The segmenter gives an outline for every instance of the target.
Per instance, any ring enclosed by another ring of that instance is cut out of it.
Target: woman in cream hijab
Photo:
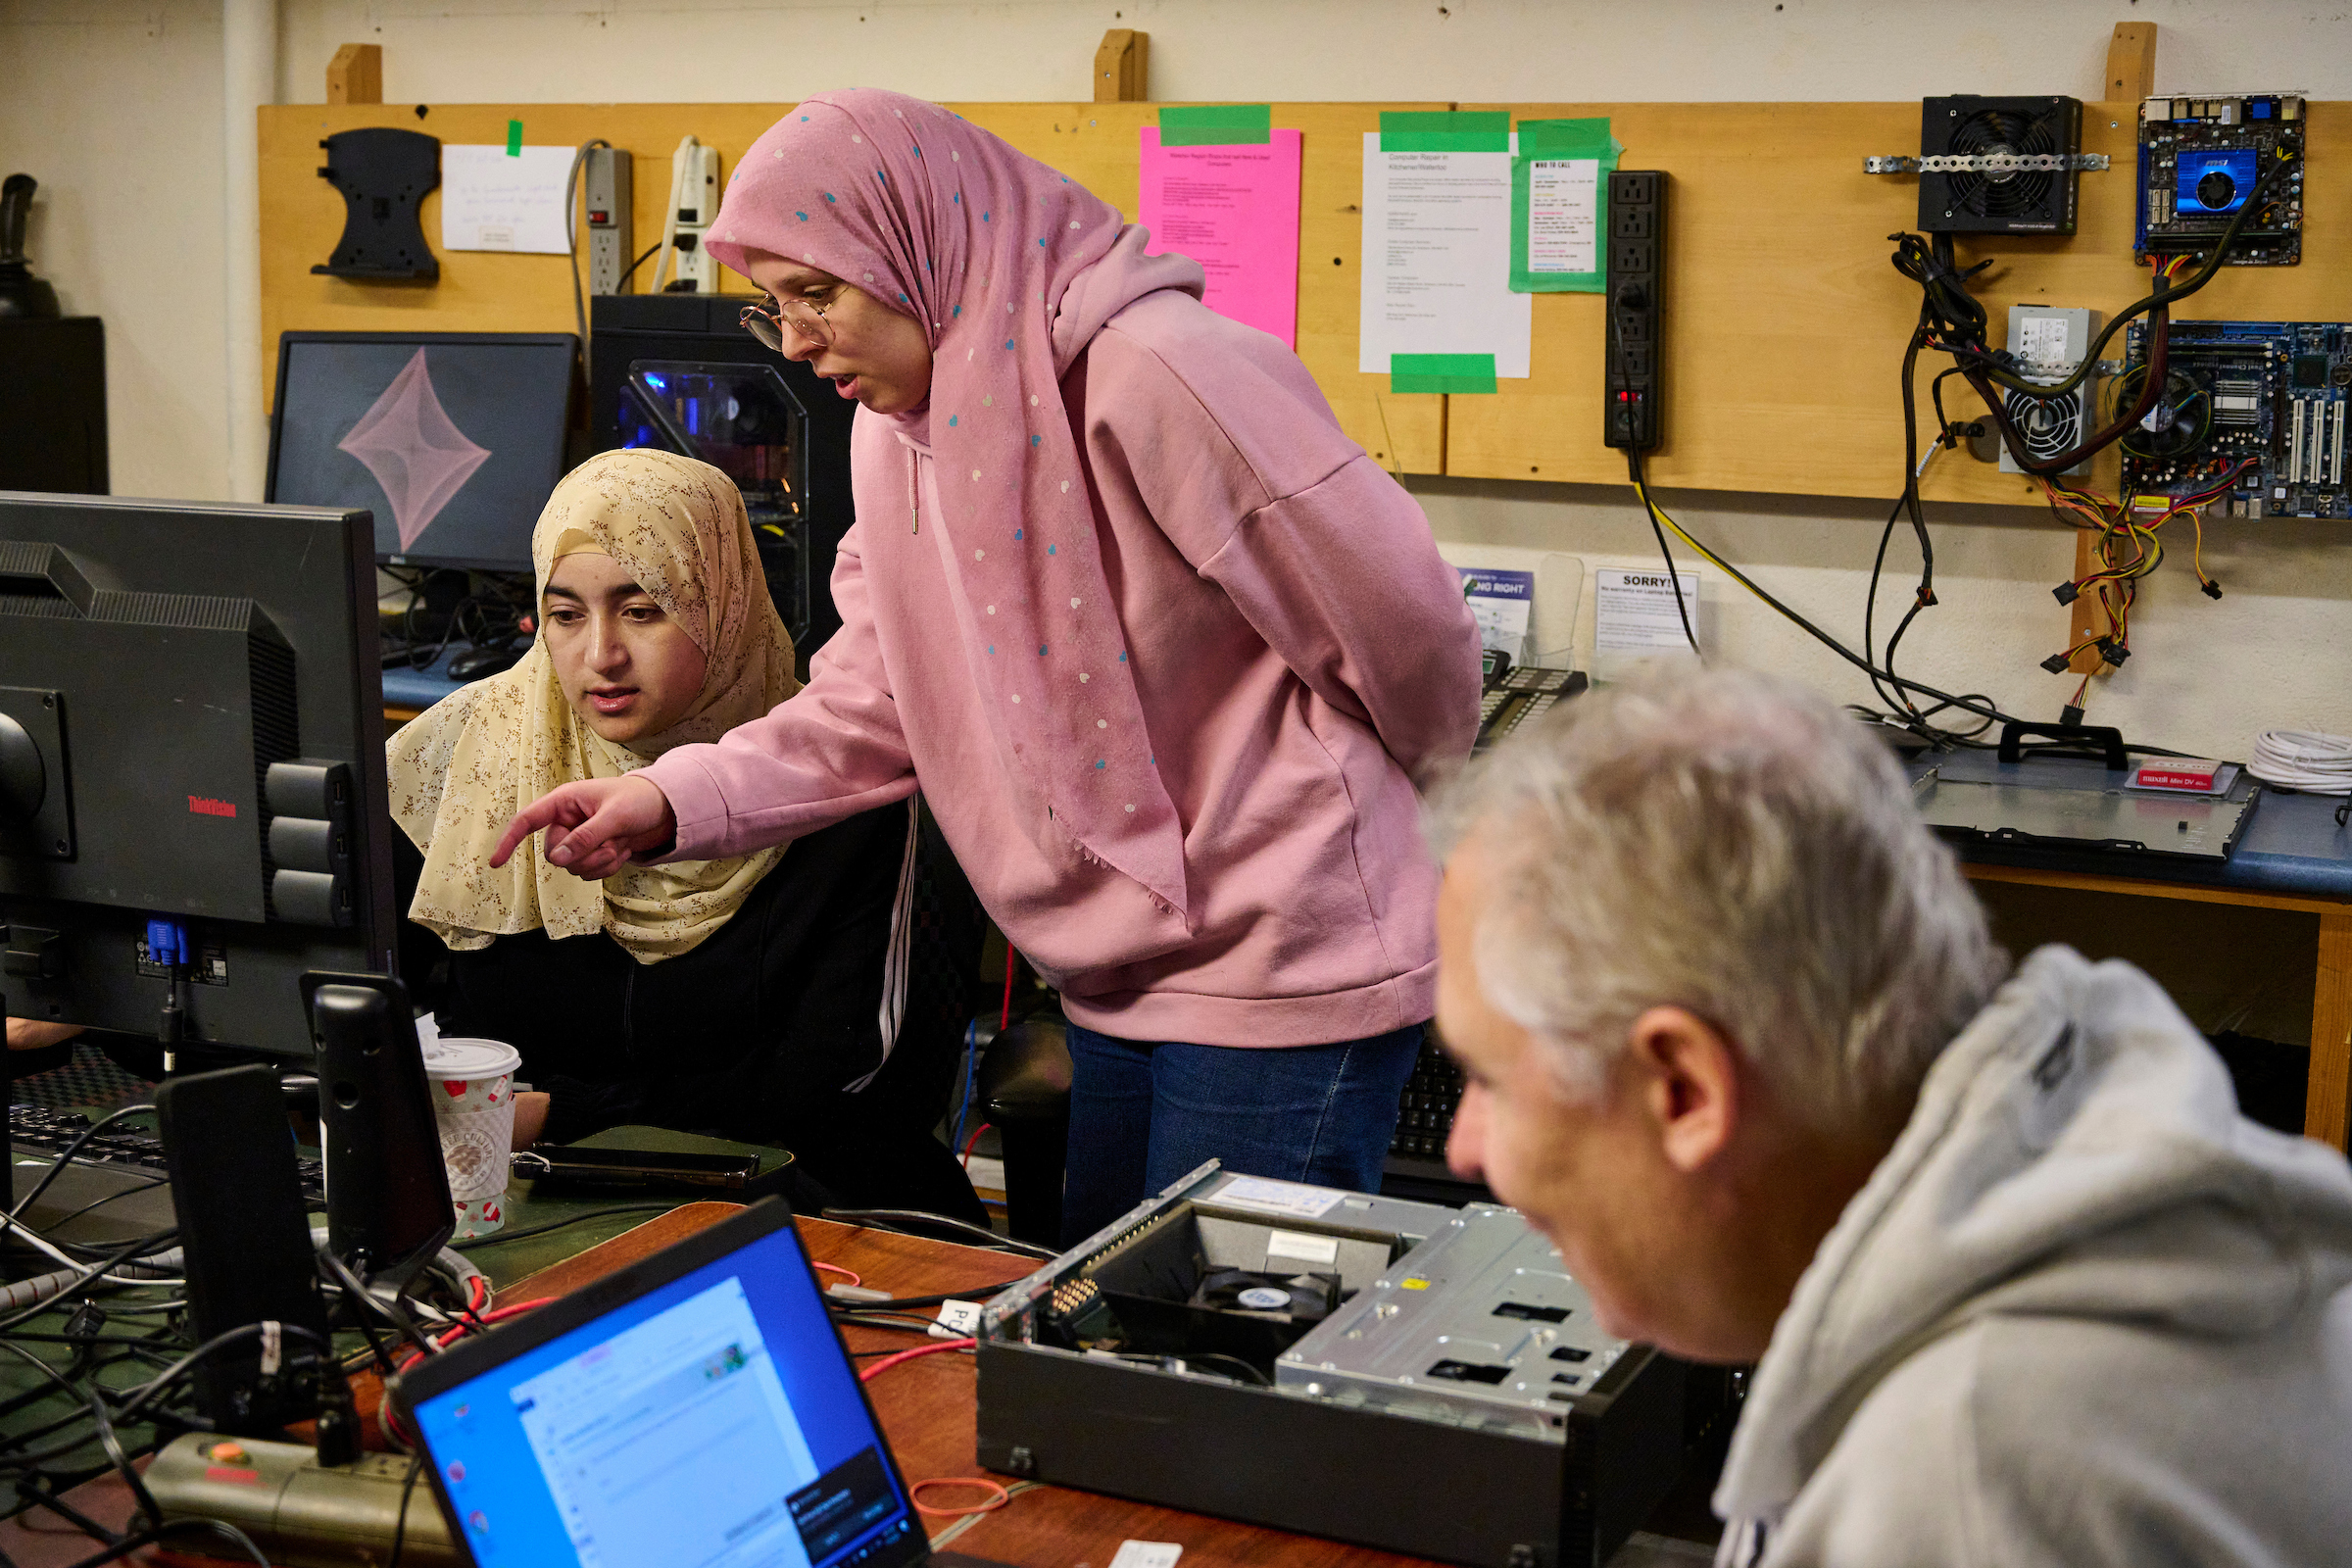
[[[597,884],[544,863],[534,847],[493,869],[488,856],[514,810],[562,782],[622,775],[677,745],[714,740],[795,693],[792,644],[771,604],[739,491],[720,469],[672,454],[640,450],[600,454],[560,482],[533,531],[539,627],[531,650],[508,672],[462,689],[408,724],[387,743],[392,814],[421,857],[409,916],[447,946],[449,978],[435,1007],[443,1033],[505,1039],[524,1054],[515,1141],[567,1141],[620,1122],[663,1125],[793,1148],[808,1175],[845,1200],[978,1210],[952,1157],[925,1130],[893,1125],[882,984],[907,859],[908,809],[888,806],[789,845],[725,859],[625,868]]]

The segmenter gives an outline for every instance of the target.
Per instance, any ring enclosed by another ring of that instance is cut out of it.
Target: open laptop
[[[418,1436],[452,1531],[477,1568],[873,1568],[980,1562],[928,1548],[927,1537],[783,1202],[768,1199],[636,1264],[421,1364],[398,1380],[393,1395]]]

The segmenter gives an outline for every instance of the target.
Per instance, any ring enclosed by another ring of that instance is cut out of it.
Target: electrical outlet
[[[603,297],[620,293],[633,253],[633,159],[628,150],[590,148],[583,171],[586,218],[589,236],[589,293]]]
[[[670,253],[657,260],[653,281],[658,283],[664,269],[674,267],[675,281],[662,288],[704,293],[715,293],[718,280],[716,263],[700,245],[719,204],[719,158],[716,150],[689,136],[672,155],[668,234]]]
[[[1611,238],[1607,259],[1603,396],[1605,444],[1646,450],[1659,444],[1661,428],[1661,338],[1664,275],[1666,175],[1659,172],[1617,172],[1609,186]]]

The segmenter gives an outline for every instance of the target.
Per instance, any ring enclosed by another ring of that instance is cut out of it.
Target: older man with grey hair
[[[1705,1361],[1760,1361],[1715,1501],[1728,1526],[1718,1563],[1747,1568],[1939,1565],[2312,1564],[2352,1561],[2352,1185],[2342,1155],[2241,1119],[2220,1061],[2151,979],[2128,965],[2047,947],[2011,976],[1952,858],[1916,817],[1894,760],[1851,717],[1790,684],[1750,672],[1651,678],[1584,698],[1472,770],[1445,799],[1438,1027],[1469,1077],[1449,1154],[1550,1235],[1610,1331]]]

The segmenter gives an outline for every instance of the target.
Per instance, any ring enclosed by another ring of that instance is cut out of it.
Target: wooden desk
[[[1967,863],[1962,867],[1970,879],[2088,892],[2311,913],[2318,915],[2318,970],[2314,993],[2304,1134],[2345,1151],[2352,1120],[2352,900],[2275,893],[2235,887],[2189,884],[2153,879],[1994,864]]]
[[[1419,1560],[1085,1493],[1040,1486],[956,1533],[955,1550],[1012,1564],[1055,1568],[1105,1563],[1127,1538],[1183,1544],[1186,1565],[1246,1562],[1265,1568],[1335,1568],[1343,1562],[1376,1568],[1402,1568]],[[976,1463],[975,1367],[968,1355],[925,1356],[881,1373],[869,1390],[906,1481],[986,1474]],[[806,1218],[797,1222],[812,1257],[857,1271],[867,1284],[904,1296],[961,1290],[980,1299],[1030,1270],[1028,1262],[1011,1254],[923,1241]],[[500,1289],[501,1299],[519,1300],[572,1290],[724,1217],[733,1204],[690,1204]],[[33,1510],[0,1524],[0,1552],[21,1568],[62,1568],[95,1552],[91,1539],[47,1511]],[[110,1529],[120,1529],[132,1509],[127,1488],[112,1474],[68,1493],[71,1504]],[[909,1334],[851,1326],[846,1335],[853,1350],[908,1348],[925,1342]],[[186,1552],[145,1551],[123,1560],[146,1565],[227,1561]],[[963,1521],[924,1515],[935,1538]]]
[[[2318,891],[2296,892],[2059,868],[1969,861],[1962,868],[1972,880],[2210,905],[2281,910],[2318,916],[2318,966],[2314,989],[2304,1134],[2343,1151],[2352,1128],[2352,899]]]

